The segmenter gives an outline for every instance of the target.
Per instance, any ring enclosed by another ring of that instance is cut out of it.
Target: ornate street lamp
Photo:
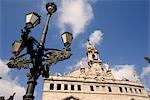
[[[28,80],[27,84],[28,84],[27,88],[26,93],[23,97],[23,100],[33,100],[34,98],[34,93],[35,87],[37,84],[37,80],[40,75],[41,75],[46,78],[50,77],[49,76],[49,66],[63,60],[70,58],[71,54],[70,51],[70,47],[73,37],[72,38],[72,33],[66,32],[65,31],[62,35],[62,39],[64,44],[64,50],[55,49],[51,48],[45,48],[44,44],[45,44],[46,35],[47,35],[49,21],[51,16],[57,9],[56,5],[53,3],[49,3],[46,5],[47,13],[48,11],[46,23],[45,24],[44,29],[42,33],[40,41],[37,41],[34,37],[30,36],[29,35],[30,31],[31,33],[30,29],[33,28],[40,23],[40,17],[37,13],[33,12],[27,14],[26,17],[26,25],[24,29],[21,33],[21,40],[17,41],[14,42],[12,46],[14,55],[10,60],[8,64],[7,64],[9,68],[15,68],[19,69],[23,68],[27,68],[29,69],[29,73],[27,74]],[[27,52],[23,54],[21,54],[21,52],[25,47],[27,51]]]

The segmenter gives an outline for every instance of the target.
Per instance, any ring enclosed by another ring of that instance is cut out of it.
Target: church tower
[[[104,79],[114,79],[114,76],[112,74],[110,68],[109,70],[109,65],[107,63],[103,63],[101,59],[100,60],[99,52],[95,49],[94,45],[92,45],[90,41],[88,41],[87,46],[87,56],[89,68],[88,76],[90,77]]]
[[[95,75],[93,76],[97,75],[97,74],[102,72],[102,61],[99,56],[99,52],[95,49],[94,44],[93,46],[89,40],[88,39],[87,48],[87,52],[88,64],[90,68],[89,69],[89,74],[91,75]]]

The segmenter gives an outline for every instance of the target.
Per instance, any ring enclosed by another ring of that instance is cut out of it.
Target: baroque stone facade
[[[88,67],[85,67],[83,63],[81,61],[80,64],[80,68],[68,74],[63,76],[59,75],[55,76],[50,76],[49,78],[45,79],[44,78],[44,83],[42,100],[150,100],[150,99],[147,92],[146,91],[143,86],[135,76],[135,81],[130,81],[126,79],[122,80],[116,80],[111,72],[111,71],[108,64],[102,62],[100,58],[99,53],[92,44],[91,44],[89,40],[87,44],[87,49]]]

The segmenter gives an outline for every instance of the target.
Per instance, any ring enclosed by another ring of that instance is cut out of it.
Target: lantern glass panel
[[[69,47],[73,38],[72,35],[72,33],[66,32],[65,31],[62,35],[62,39],[65,47]]]
[[[24,47],[23,41],[19,40],[21,41],[14,41],[14,43],[12,45],[12,50],[15,55],[17,55],[23,50],[25,46]]]
[[[40,20],[40,16],[37,14],[33,12],[26,15],[26,27],[28,28],[32,28],[36,26],[38,23],[39,25]]]

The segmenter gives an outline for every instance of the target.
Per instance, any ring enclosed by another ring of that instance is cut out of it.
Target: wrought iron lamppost
[[[64,49],[63,51],[58,49],[45,48],[44,45],[48,29],[49,20],[53,13],[55,13],[57,9],[56,5],[53,3],[49,3],[45,5],[48,12],[47,17],[47,18],[42,35],[40,41],[38,42],[34,37],[30,36],[29,37],[30,29],[33,28],[40,23],[40,17],[37,13],[33,12],[30,13],[26,15],[26,25],[24,29],[21,33],[21,40],[16,40],[12,45],[13,52],[14,56],[10,59],[9,63],[7,64],[9,68],[16,68],[20,69],[23,68],[27,68],[29,69],[29,73],[27,74],[28,80],[27,84],[28,84],[27,88],[26,93],[23,97],[23,100],[33,100],[34,98],[34,93],[35,87],[37,84],[37,80],[40,75],[41,75],[46,78],[50,77],[49,76],[49,66],[63,60],[70,58],[71,54],[70,51],[71,51],[69,47],[70,47],[71,43],[73,38],[71,33],[67,32],[64,32],[62,35],[62,40],[64,44]],[[21,54],[22,50],[26,48],[27,53]]]

